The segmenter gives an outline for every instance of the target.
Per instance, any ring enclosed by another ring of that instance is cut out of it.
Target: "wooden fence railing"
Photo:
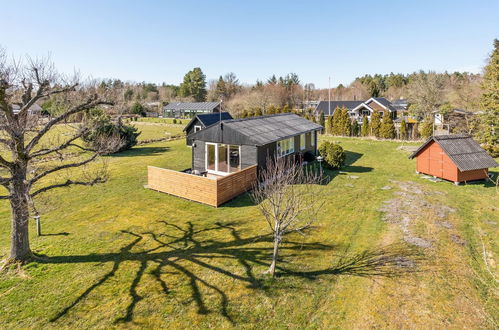
[[[165,169],[152,166],[148,166],[148,188],[180,197],[209,205],[217,207],[250,189],[257,178],[257,167],[256,165],[223,177],[211,178],[193,175],[168,169]]]

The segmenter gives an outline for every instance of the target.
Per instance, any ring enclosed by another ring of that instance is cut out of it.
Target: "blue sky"
[[[233,71],[242,82],[253,83],[258,79],[267,79],[271,74],[282,75],[295,71],[304,83],[313,82],[318,87],[327,87],[329,75],[333,85],[350,83],[355,77],[367,74],[396,72],[409,73],[419,69],[442,71],[480,71],[492,47],[492,40],[499,37],[499,1],[278,1],[49,1],[24,1],[0,0],[4,30],[0,36],[0,43],[12,56],[51,56],[60,72],[72,72],[76,67],[82,74],[96,78],[115,78],[136,81],[179,83],[186,72],[196,66],[201,67],[209,79],[216,79],[219,75]]]

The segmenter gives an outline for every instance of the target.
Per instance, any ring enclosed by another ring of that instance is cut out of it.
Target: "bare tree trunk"
[[[29,244],[29,234],[28,230],[29,218],[28,193],[28,188],[25,182],[25,174],[26,172],[21,165],[16,174],[13,175],[13,179],[11,183],[11,191],[14,192],[11,196],[10,202],[11,206],[12,216],[11,247],[10,258],[15,261],[25,261],[31,258],[32,255]]]
[[[272,258],[272,262],[267,272],[265,272],[271,274],[272,277],[275,277],[275,270],[278,256],[280,240],[278,236],[277,238],[277,234],[274,239],[274,245]]]

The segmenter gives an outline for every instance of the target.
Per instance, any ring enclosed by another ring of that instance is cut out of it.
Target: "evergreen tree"
[[[332,134],[335,135],[341,135],[341,126],[342,114],[341,109],[337,107],[334,111],[333,115],[332,124]]]
[[[483,110],[483,113],[480,117],[480,123],[477,135],[478,141],[483,144],[484,148],[494,157],[499,157],[499,39],[494,39],[494,49],[491,55],[488,63],[485,69],[482,85],[483,93],[480,100],[480,105]]]
[[[383,120],[380,129],[380,135],[382,138],[389,139],[394,139],[396,135],[396,133],[394,123],[390,115],[389,114],[385,116],[384,115]]]
[[[359,136],[359,132],[360,128],[357,120],[354,119],[351,123],[351,136],[352,136],[356,137]]]
[[[180,85],[179,92],[180,97],[193,97],[196,102],[201,102],[206,100],[207,91],[206,88],[206,78],[201,69],[197,67],[187,73],[184,77],[183,83]]]
[[[433,135],[433,122],[428,118],[424,120],[420,128],[420,131],[421,137],[426,138],[428,138]]]
[[[348,110],[344,107],[343,106],[342,113],[342,130],[341,135],[348,136],[350,135],[351,126],[351,122],[350,117],[348,113]]]
[[[325,117],[324,112],[321,112],[320,115],[319,123],[323,128],[324,126],[324,130],[320,131],[323,133],[324,133],[324,131],[326,128],[325,121]]]
[[[371,116],[371,121],[370,125],[371,129],[371,136],[380,137],[380,132],[381,120],[379,111],[375,110]]]
[[[222,99],[226,100],[227,92],[227,90],[225,82],[222,76],[220,76],[218,81],[217,82],[215,90],[215,94],[217,98],[218,99]]]
[[[415,123],[413,127],[412,134],[412,139],[415,140],[419,138],[419,127],[418,123]]]
[[[408,138],[408,134],[407,127],[405,120],[404,119],[401,121],[400,132],[400,139],[405,140]]]
[[[333,116],[328,116],[327,120],[326,131],[327,134],[333,134]]]
[[[365,137],[369,135],[369,122],[367,116],[364,116],[363,118],[363,122],[361,128],[361,136]]]

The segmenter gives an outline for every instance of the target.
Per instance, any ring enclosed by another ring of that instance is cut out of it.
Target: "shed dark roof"
[[[168,104],[163,107],[164,110],[179,110],[200,111],[211,111],[217,107],[220,103],[221,102],[173,102]]]
[[[391,111],[396,111],[396,109],[392,104],[390,101],[383,97],[375,97],[377,98],[372,98],[381,104],[386,107]]]
[[[467,134],[457,134],[455,135],[443,135],[431,137],[410,156],[411,159],[417,156],[431,141],[435,141],[451,159],[460,171],[464,171],[482,169],[499,166],[497,162]]]
[[[295,114],[279,114],[274,115],[240,119],[225,120],[190,135],[193,140],[205,140],[211,142],[223,142],[239,144],[263,145],[294,136],[322,129],[323,127],[299,116]],[[230,139],[239,143],[229,141]]]
[[[348,110],[351,110],[364,102],[362,101],[320,101],[316,108],[316,112],[320,113],[321,112],[322,112],[327,116],[333,115],[336,108],[339,108],[344,107]],[[329,114],[329,110],[330,108],[330,113]],[[330,103],[330,107],[329,106]]]
[[[213,113],[199,114],[197,115],[188,123],[184,129],[186,132],[195,121],[196,123],[196,119],[205,127],[207,127],[216,123],[220,121],[221,120],[228,120],[233,119],[229,112],[219,112],[221,113],[216,112],[218,113]]]

